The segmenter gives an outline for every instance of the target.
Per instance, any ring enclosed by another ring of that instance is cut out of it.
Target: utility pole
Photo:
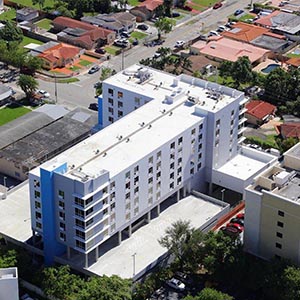
[[[136,252],[132,255],[133,261],[133,279],[135,275],[135,258],[137,253]]]
[[[122,48],[122,55],[121,60],[122,58],[121,64],[122,62],[121,70],[124,70],[124,48]]]
[[[55,104],[57,104],[57,100],[58,102],[57,97],[57,78],[55,73],[54,77],[55,75],[54,79],[55,77]]]

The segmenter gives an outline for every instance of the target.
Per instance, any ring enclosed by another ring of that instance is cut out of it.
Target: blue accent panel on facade
[[[54,178],[54,172],[59,173],[64,173],[67,169],[67,165],[68,164],[64,163],[57,168],[51,171],[40,168],[41,190],[42,214],[43,233],[45,265],[52,265],[54,262],[54,256],[63,254],[66,250],[66,246],[60,243],[56,240],[55,211]]]
[[[103,126],[103,101],[102,97],[99,96],[98,99],[98,124],[102,126]]]

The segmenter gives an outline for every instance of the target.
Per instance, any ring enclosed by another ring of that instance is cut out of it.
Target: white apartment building
[[[288,259],[292,261],[296,264],[300,265],[300,239],[299,235],[300,217],[300,142],[284,154],[283,161],[276,163],[256,177],[254,183],[249,186],[246,190],[245,223],[245,231],[244,240],[245,250],[251,253],[269,260],[274,257],[280,257]]]
[[[0,269],[0,300],[8,300],[6,299],[13,300],[19,300],[18,276],[17,272],[17,268],[2,268],[4,269]]]
[[[55,257],[66,252],[68,259],[74,254],[85,256],[85,266],[98,259],[100,246],[111,237],[117,235],[120,244],[122,237],[122,231],[126,230],[130,237],[132,230],[132,224],[142,218],[151,219],[151,211],[155,210],[160,214],[160,204],[175,194],[178,200],[194,189],[205,193],[212,184],[221,184],[236,191],[243,192],[244,186],[249,184],[254,176],[264,168],[274,157],[241,147],[244,118],[244,105],[246,101],[242,92],[223,86],[185,75],[176,76],[159,71],[135,65],[106,80],[103,86],[103,125],[114,123],[104,129],[37,168],[31,171],[29,178],[33,233],[42,236],[46,263],[52,263]],[[128,113],[140,106],[135,112]],[[116,122],[121,116],[125,116]]]

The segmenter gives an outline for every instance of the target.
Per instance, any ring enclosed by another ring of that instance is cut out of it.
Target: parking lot
[[[11,67],[8,67],[2,63],[0,65],[0,81],[3,83],[8,83],[15,82],[18,80],[19,76],[19,70],[10,66]]]

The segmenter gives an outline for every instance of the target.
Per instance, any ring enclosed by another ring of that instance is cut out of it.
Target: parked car
[[[50,94],[44,90],[39,90],[36,92],[44,97],[42,98],[49,98],[50,96]]]
[[[149,26],[145,24],[139,24],[137,27],[137,29],[145,31],[148,30]]]
[[[161,53],[157,52],[155,52],[153,56],[153,58],[159,58],[161,55]]]
[[[97,48],[96,50],[95,48],[95,52],[101,54],[105,54],[106,52],[106,50],[101,48]]]
[[[178,291],[184,291],[185,289],[185,284],[179,280],[175,278],[173,278],[169,280],[166,283],[168,286]]]
[[[234,227],[238,229],[240,231],[238,232],[243,232],[244,228],[244,227],[239,224],[235,223],[229,223],[225,226],[228,227]]]
[[[91,103],[90,102],[89,109],[96,111],[98,111],[98,103]]]
[[[220,2],[219,2],[215,3],[215,5],[213,7],[213,9],[217,9],[221,7],[222,7],[222,3]]]
[[[132,42],[132,45],[135,46],[139,44],[139,43],[138,39],[134,39]]]
[[[194,10],[190,7],[186,5],[181,8],[187,11],[191,11]]]
[[[229,30],[228,29],[226,26],[222,25],[220,25],[217,30],[217,32],[221,32]]]
[[[93,74],[99,71],[100,69],[100,67],[96,65],[92,67],[91,68],[88,72],[88,74]]]
[[[240,213],[236,215],[236,218],[241,219],[245,220],[244,219],[244,213]]]
[[[237,16],[245,12],[243,11],[245,10],[239,9],[234,12],[234,16]]]
[[[230,223],[236,223],[242,226],[244,226],[244,220],[242,219],[236,218],[232,218],[230,221]]]
[[[122,32],[121,32],[120,36],[124,38],[130,38],[130,34],[128,32],[124,31]]]
[[[178,12],[172,12],[172,17],[175,18],[180,16],[180,13]]]
[[[184,46],[185,42],[186,41],[179,40],[178,42],[177,40],[174,46],[176,48],[180,48]]]
[[[236,237],[240,234],[239,230],[235,227],[228,227],[224,226],[220,228],[220,229],[224,234],[232,237]]]
[[[210,31],[208,35],[209,37],[214,36],[220,36],[220,34],[216,31],[212,31],[214,30]]]
[[[129,43],[127,39],[123,38],[122,39],[118,39],[114,41],[114,45],[124,48],[128,46]]]

